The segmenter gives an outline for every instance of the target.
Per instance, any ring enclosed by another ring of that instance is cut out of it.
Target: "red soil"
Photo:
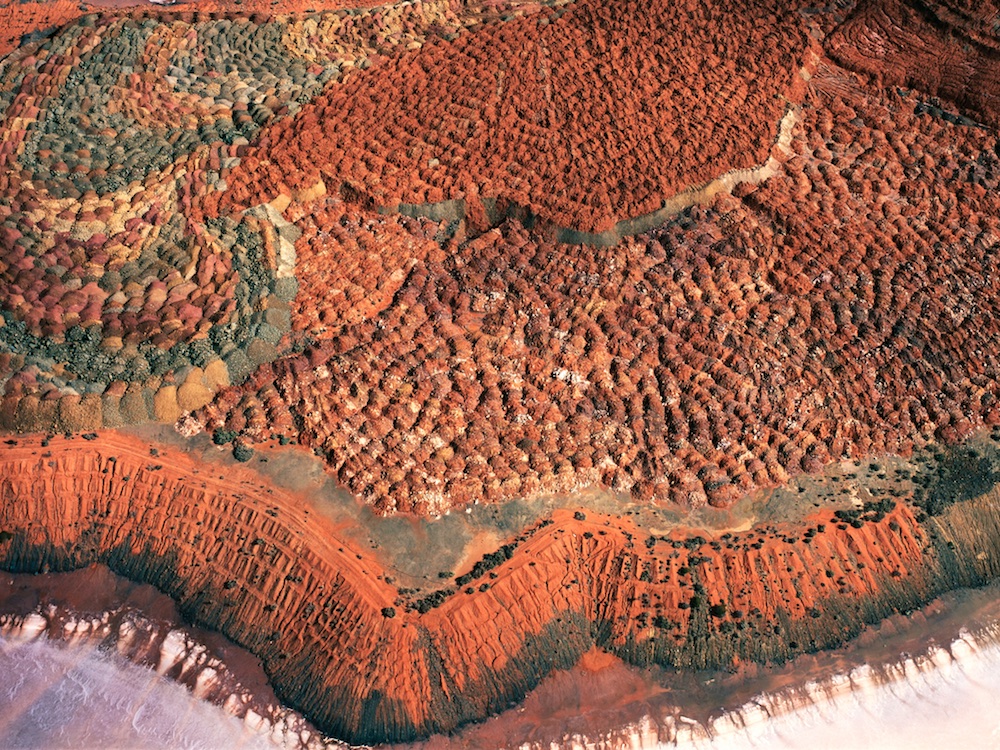
[[[999,10],[994,2],[977,3],[974,9],[969,2],[935,2],[923,3],[918,0],[868,0],[860,4],[849,20],[832,34],[827,43],[829,52],[847,66],[871,74],[886,85],[905,85],[951,100],[974,111],[984,121],[995,126],[1000,124],[1000,43],[995,24]]]
[[[978,42],[992,48],[997,48],[1000,41],[997,36],[998,22],[1000,18],[1000,4],[995,0],[923,0],[921,5],[938,19]]]
[[[480,717],[490,710],[498,682],[513,681],[517,690],[545,676],[543,651],[532,678],[521,658],[539,638],[578,638],[579,617],[598,626],[571,649],[570,664],[594,644],[594,631],[602,648],[636,656],[656,642],[676,659],[706,664],[728,649],[751,650],[741,656],[787,653],[795,646],[757,643],[753,633],[773,633],[773,625],[808,630],[818,608],[876,596],[885,581],[911,578],[926,540],[907,507],[899,505],[882,520],[853,529],[822,513],[800,526],[776,525],[710,540],[681,532],[648,538],[628,520],[595,514],[583,518],[557,510],[551,520],[523,533],[512,556],[423,615],[413,611],[385,579],[378,559],[345,541],[300,498],[265,486],[251,470],[201,465],[188,454],[114,433],[102,433],[96,441],[26,438],[0,446],[0,529],[15,535],[0,542],[4,565],[74,567],[99,561],[124,574],[165,588],[197,621],[218,628],[260,656],[280,692],[328,726],[335,720],[343,737],[362,733],[359,708],[375,695],[380,723],[426,730],[451,728],[455,721]],[[726,614],[704,619],[709,604],[725,604]],[[687,606],[701,585],[703,603]],[[453,711],[439,711],[444,698]],[[799,538],[810,527],[811,542]]]
[[[15,0],[0,6],[0,58],[17,48],[22,37],[35,31],[41,31],[61,26],[84,14],[79,3],[72,0],[44,0],[37,2]]]
[[[667,197],[733,169],[749,168],[767,160],[788,100],[800,98],[803,84],[798,75],[808,44],[802,21],[765,0],[689,3],[581,0],[565,8],[482,28],[453,42],[438,41],[350,77],[343,85],[331,87],[295,117],[262,136],[255,152],[243,162],[224,205],[246,207],[270,200],[279,192],[310,187],[322,178],[332,193],[346,187],[351,195],[383,207],[465,198],[471,223],[486,228],[485,199],[523,206],[559,226],[602,232],[618,221],[658,209]]]
[[[999,422],[1000,278],[991,272],[1000,244],[1000,164],[996,134],[916,114],[912,99],[877,90],[825,60],[807,87],[796,75],[807,47],[802,21],[761,0],[684,6],[582,0],[564,12],[549,9],[372,65],[263,135],[254,148],[207,145],[119,196],[40,197],[16,164],[28,128],[69,75],[77,51],[24,61],[27,82],[4,115],[0,213],[40,227],[39,255],[24,253],[19,229],[3,228],[3,306],[32,331],[57,340],[72,323],[100,324],[106,338],[165,345],[199,336],[227,314],[232,293],[229,257],[198,232],[209,170],[228,182],[224,210],[275,199],[298,228],[294,328],[317,339],[315,347],[262,368],[198,413],[203,425],[236,431],[247,444],[283,433],[323,455],[340,483],[382,511],[438,512],[474,500],[498,501],[597,484],[683,506],[718,505],[845,455],[903,452],[929,439],[956,440],[980,424]],[[699,667],[792,654],[790,631],[824,643],[877,610],[874,604],[936,573],[927,561],[928,537],[902,503],[881,520],[848,527],[828,514],[707,540],[688,530],[652,538],[627,519],[562,511],[509,542],[517,547],[491,570],[432,601],[393,588],[377,556],[349,544],[300,497],[273,488],[246,467],[213,468],[180,451],[104,432],[96,440],[21,438],[0,445],[0,559],[6,568],[70,567],[99,561],[170,592],[193,617],[232,636],[260,655],[283,695],[344,737],[444,730],[495,711],[558,665],[574,663],[596,643],[623,658]],[[860,9],[831,45],[863,70],[873,66],[993,112],[991,14],[954,1],[933,11],[980,41],[970,52],[898,3]],[[654,208],[682,187],[767,159],[785,98],[803,102],[791,157],[761,186],[747,184],[655,232],[607,249],[559,244],[513,220],[486,232],[486,198],[523,205],[556,224],[595,230]],[[177,416],[226,381],[227,373],[196,368],[163,399],[120,380],[82,396],[45,387],[37,369],[5,384],[0,426],[93,427],[107,410]],[[97,284],[61,284],[111,269],[174,211],[186,214],[198,257],[188,269],[105,294]],[[477,238],[440,241],[434,223],[378,215],[359,203],[425,202],[462,197]],[[876,58],[871,44],[848,53],[845,39],[875,39],[895,22],[902,31]],[[155,72],[136,84],[138,113],[156,112]],[[927,78],[943,56],[961,63]],[[203,115],[194,103],[163,118]],[[668,76],[641,68],[653,59]],[[4,375],[17,358],[2,354]]]

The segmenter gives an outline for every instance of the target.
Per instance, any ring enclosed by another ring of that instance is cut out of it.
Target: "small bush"
[[[233,457],[240,462],[247,462],[254,456],[254,450],[250,447],[243,443],[238,442],[234,444],[233,451]]]
[[[237,437],[237,432],[230,430],[221,429],[215,431],[213,434],[213,442],[217,445],[224,445],[230,443]]]

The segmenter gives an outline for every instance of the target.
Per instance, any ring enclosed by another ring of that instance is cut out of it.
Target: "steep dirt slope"
[[[0,445],[0,565],[15,571],[63,570],[98,561],[135,580],[153,583],[178,600],[182,611],[199,623],[218,629],[260,656],[279,694],[336,736],[367,742],[420,736],[483,717],[523,695],[551,670],[575,663],[595,642],[635,663],[719,668],[734,659],[776,659],[839,641],[864,623],[922,600],[942,587],[995,575],[996,558],[979,556],[968,569],[961,561],[995,545],[997,515],[979,508],[978,533],[969,532],[966,518],[951,515],[940,545],[918,524],[907,505],[890,502],[867,509],[849,524],[824,513],[799,526],[773,525],[715,538],[680,532],[648,537],[626,518],[562,511],[523,531],[437,592],[396,591],[371,553],[353,548],[301,498],[266,488],[251,470],[200,464],[184,453],[114,433],[103,433],[96,438],[23,438]],[[956,544],[945,569],[938,547],[946,540]]]

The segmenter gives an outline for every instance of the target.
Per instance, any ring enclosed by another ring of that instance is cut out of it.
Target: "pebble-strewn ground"
[[[298,235],[275,214],[260,210],[205,220],[198,204],[213,192],[224,190],[250,141],[266,126],[297,113],[303,104],[353,68],[419,48],[427,40],[523,12],[517,2],[485,5],[432,2],[292,16],[225,17],[219,12],[106,11],[83,16],[56,35],[27,43],[0,63],[0,241],[4,250],[0,267],[0,373],[4,397],[0,420],[7,429],[82,429],[157,420],[171,422],[206,403],[221,386],[241,379],[289,347],[290,307],[298,285],[284,243]]]
[[[513,222],[440,253],[421,224],[364,216],[333,197],[285,211],[304,231],[296,247],[301,264],[322,262],[330,306],[301,300],[298,320],[323,341],[301,355],[273,363],[204,410],[208,424],[258,441],[280,432],[322,451],[343,483],[384,510],[438,511],[451,504],[565,490],[590,481],[687,506],[728,503],[755,486],[769,486],[843,456],[905,451],[932,438],[957,439],[980,423],[996,421],[998,280],[990,271],[1000,238],[996,135],[988,130],[954,124],[925,110],[916,96],[867,90],[845,70],[825,61],[813,76],[786,161],[778,174],[758,186],[746,185],[660,231],[607,248],[555,244]],[[391,248],[374,250],[377,236],[394,237]]]

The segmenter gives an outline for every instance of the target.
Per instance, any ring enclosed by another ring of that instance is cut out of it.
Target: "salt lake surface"
[[[246,724],[216,706],[194,697],[184,686],[89,644],[66,645],[42,639],[19,642],[0,637],[0,748],[104,748],[182,748],[190,750],[224,748],[254,750],[274,747],[267,737],[254,733]]]

